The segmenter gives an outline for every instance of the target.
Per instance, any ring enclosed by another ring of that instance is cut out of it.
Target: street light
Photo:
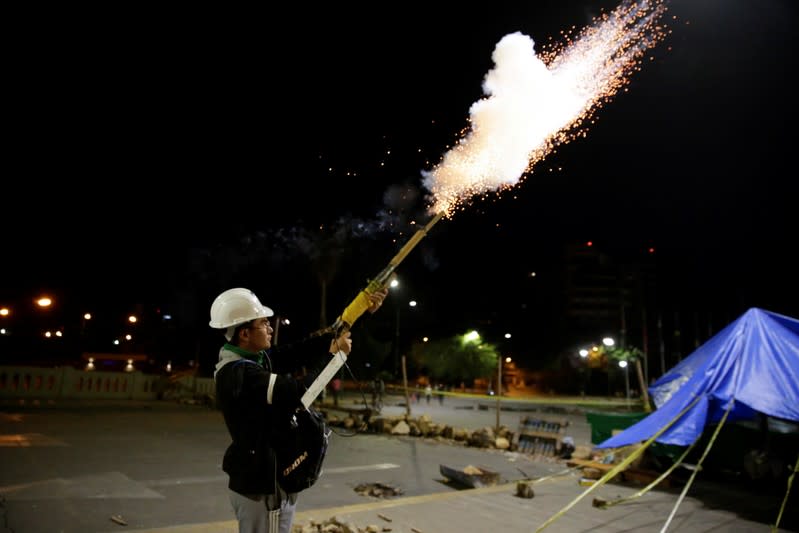
[[[290,326],[290,321],[288,318],[277,316],[274,322],[273,332],[272,337],[272,345],[275,346],[278,344],[278,336],[281,324],[285,326]]]
[[[584,360],[589,368],[597,368],[614,360],[618,362],[619,367],[624,369],[626,398],[629,406],[631,395],[629,380],[629,364],[635,364],[644,407],[647,412],[651,410],[640,362],[642,353],[638,348],[625,346],[623,335],[618,347],[614,338],[610,337],[604,337],[600,346],[595,345],[588,349],[582,349],[578,352],[580,357]],[[611,374],[612,366],[607,367],[608,394],[611,394],[612,383]]]
[[[469,342],[478,343],[480,340],[480,335],[476,330],[472,330],[463,336],[463,341],[465,342]]]
[[[2,307],[4,308],[0,308],[0,317],[4,317],[2,318],[8,317],[11,313],[10,309],[6,307]],[[3,328],[0,328],[0,335],[5,335],[9,332],[8,331],[5,327],[1,327]]]
[[[645,389],[645,385],[641,376],[640,363],[634,351],[626,350],[624,344],[622,337],[621,350],[621,356],[626,358],[619,360],[618,364],[620,368],[624,369],[625,377],[625,386],[626,400],[630,402],[629,366],[628,358],[632,357],[630,360],[635,362],[638,371],[642,389]],[[610,337],[605,337],[602,341],[607,348],[613,348],[616,344],[614,339]],[[645,409],[648,409],[648,398],[645,390],[641,393],[644,395],[645,402]]]
[[[625,376],[626,398],[629,403],[630,397],[629,371],[628,362],[625,360],[620,360],[618,364],[620,368],[624,368]]]
[[[502,358],[501,354],[498,358],[497,385],[496,415],[496,419],[495,430],[498,435],[500,429],[501,409],[502,381]]]
[[[399,353],[400,331],[400,304],[397,298],[394,298],[395,314],[395,334],[393,350],[394,354],[394,371],[395,375],[399,373]],[[394,277],[389,284],[390,289],[394,290],[398,290],[399,284],[398,278]]]
[[[399,373],[400,349],[400,322],[402,305],[399,299],[395,298],[395,327],[394,352],[394,363],[395,373]],[[395,276],[389,283],[389,289],[399,290],[400,285],[399,281]],[[411,308],[415,308],[419,303],[415,300],[410,300],[407,305]]]

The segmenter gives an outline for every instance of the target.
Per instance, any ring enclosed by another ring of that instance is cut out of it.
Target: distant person
[[[429,404],[432,397],[432,386],[428,383],[425,388],[424,392],[427,405],[428,404]]]
[[[224,455],[221,468],[228,474],[228,496],[237,520],[239,532],[256,533],[291,533],[298,493],[287,493],[279,484],[273,443],[281,438],[280,429],[302,405],[301,398],[306,390],[306,384],[291,375],[303,366],[323,368],[332,353],[343,352],[349,355],[352,345],[349,330],[337,336],[332,333],[308,337],[305,341],[272,347],[273,329],[269,321],[274,312],[262,304],[254,293],[244,287],[223,291],[212,303],[210,326],[223,332],[226,342],[220,350],[214,374],[217,401],[232,441]],[[370,312],[374,312],[382,303],[388,290],[371,294]],[[309,385],[317,375],[313,373],[307,377]]]
[[[369,389],[370,387],[371,397],[371,404],[374,408],[376,406],[377,396],[377,378],[375,378],[371,383]]]
[[[444,388],[443,384],[438,384],[436,387],[436,394],[438,398],[440,406],[441,405],[443,405],[444,399]]]
[[[560,448],[558,452],[558,456],[563,459],[571,459],[572,455],[575,450],[575,444],[573,438],[570,436],[564,436]]]
[[[382,407],[383,396],[385,389],[385,385],[382,379],[376,376],[372,383],[372,406],[379,411]]]
[[[331,385],[332,392],[334,404],[335,407],[338,407],[339,403],[339,395],[341,388],[341,379],[337,377],[332,380]]]

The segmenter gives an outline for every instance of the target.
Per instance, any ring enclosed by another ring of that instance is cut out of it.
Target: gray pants
[[[290,533],[295,513],[297,498],[297,493],[286,494],[282,489],[278,488],[278,494],[262,495],[242,495],[229,489],[229,498],[239,524],[239,533]]]

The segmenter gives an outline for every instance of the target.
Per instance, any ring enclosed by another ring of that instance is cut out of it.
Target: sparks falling
[[[430,192],[430,212],[451,215],[470,197],[513,187],[556,147],[586,134],[586,124],[597,110],[627,84],[632,73],[639,68],[645,53],[666,37],[668,28],[660,23],[666,9],[662,1],[625,2],[609,14],[603,14],[572,38],[567,33],[565,43],[544,50],[540,57],[535,54],[533,39],[519,32],[506,35],[497,44],[492,55],[495,67],[487,73],[482,86],[485,96],[470,107],[469,127],[454,146],[431,171],[423,171],[423,184]]]

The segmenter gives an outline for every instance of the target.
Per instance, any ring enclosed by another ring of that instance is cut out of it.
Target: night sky
[[[614,2],[498,2],[467,12],[459,2],[421,8],[406,4],[366,11],[341,4],[283,6],[279,14],[218,11],[20,14],[4,74],[6,151],[2,201],[4,249],[0,270],[0,305],[25,305],[41,291],[53,293],[71,309],[157,309],[202,329],[213,295],[232,286],[250,286],[266,304],[312,328],[319,319],[319,281],[310,261],[331,245],[340,252],[335,270],[329,269],[328,314],[336,314],[394,255],[425,217],[420,172],[438,162],[467,124],[469,106],[479,98],[495,44],[505,35],[519,30],[541,44],[573,26],[581,28]],[[555,297],[546,291],[564,244],[589,241],[618,257],[634,256],[654,246],[664,273],[660,282],[681,303],[731,320],[753,305],[797,317],[799,302],[796,280],[797,192],[792,135],[797,114],[791,73],[797,65],[795,31],[799,6],[791,0],[668,1],[670,36],[651,51],[625,91],[601,108],[586,137],[567,143],[536,166],[512,192],[475,201],[452,218],[440,221],[398,270],[406,292],[446,323],[458,324],[523,308],[545,317]],[[338,240],[333,231],[343,227],[359,230]],[[532,270],[540,287],[529,287]]]

